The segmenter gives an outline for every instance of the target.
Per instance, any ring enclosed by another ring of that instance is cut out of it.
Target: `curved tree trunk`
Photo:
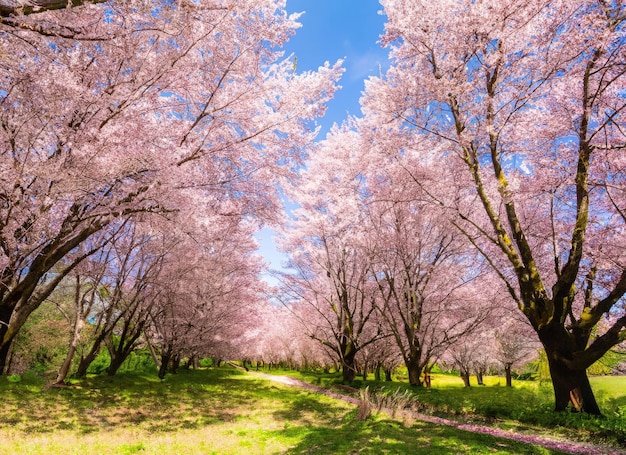
[[[71,364],[77,348],[80,338],[81,333],[84,326],[84,320],[82,319],[82,315],[77,315],[75,322],[73,334],[71,342],[69,348],[68,352],[60,369],[54,384],[62,384],[65,380],[70,370]]]
[[[86,377],[87,371],[89,367],[97,357],[100,351],[101,342],[97,340],[92,346],[90,350],[86,355],[82,355],[74,377],[81,379]]]
[[[12,346],[13,340],[5,343],[0,346],[0,375],[8,374],[10,365],[9,359],[10,359],[11,348]]]

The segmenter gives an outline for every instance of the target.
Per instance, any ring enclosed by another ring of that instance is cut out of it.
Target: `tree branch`
[[[30,15],[30,14],[53,10],[64,9],[70,7],[83,5],[87,3],[103,3],[108,0],[91,0],[87,1],[83,0],[0,0],[0,17],[6,17],[22,15]]]

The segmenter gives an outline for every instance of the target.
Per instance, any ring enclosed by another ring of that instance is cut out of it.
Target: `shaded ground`
[[[600,455],[626,455],[626,449],[622,449],[592,444],[558,440],[541,436],[518,433],[487,426],[460,422],[417,412],[412,410],[406,410],[412,419],[452,427],[465,431],[484,434],[543,447],[547,449],[560,451],[573,454]],[[345,394],[337,393],[325,388],[317,386],[286,376],[278,376],[256,372],[250,372],[267,380],[305,389],[353,404],[358,405],[359,399]]]

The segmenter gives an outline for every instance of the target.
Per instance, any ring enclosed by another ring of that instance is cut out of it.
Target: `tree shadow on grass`
[[[193,429],[235,420],[255,396],[255,389],[236,379],[242,374],[233,370],[216,370],[209,372],[186,372],[161,381],[152,376],[130,375],[119,374],[114,377],[99,376],[89,378],[66,387],[45,389],[41,387],[37,392],[24,393],[24,386],[18,384],[12,385],[4,390],[5,405],[0,410],[0,428],[7,427],[30,434],[36,433],[43,434],[63,430],[74,430],[83,434],[104,431],[113,428],[140,427],[149,431],[174,432],[183,429]]]
[[[373,454],[416,455],[423,454],[554,454],[564,453],[483,434],[478,434],[424,422],[418,422],[408,427],[391,420],[378,420],[356,421],[352,420],[336,426],[328,426],[305,429],[298,427],[289,428],[280,433],[282,437],[300,439],[286,453],[295,455],[331,453],[356,454],[362,455]]]

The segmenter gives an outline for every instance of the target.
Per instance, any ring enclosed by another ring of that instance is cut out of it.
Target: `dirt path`
[[[456,428],[460,430],[491,435],[502,438],[521,442],[573,454],[600,455],[626,455],[626,450],[592,444],[558,440],[541,436],[522,434],[482,425],[462,423],[448,419],[433,416],[417,412],[411,411],[409,416],[413,419]],[[250,372],[267,380],[305,389],[353,404],[358,405],[359,399],[345,395],[286,376],[278,376],[257,372]]]

